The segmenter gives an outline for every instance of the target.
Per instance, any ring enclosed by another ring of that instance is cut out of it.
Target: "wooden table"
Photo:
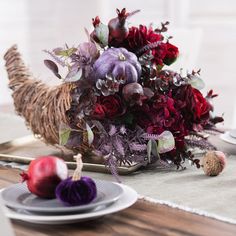
[[[36,225],[13,220],[13,226],[17,236],[33,236],[31,235],[40,236],[73,236],[77,235],[84,236],[94,236],[101,235],[106,236],[111,235],[124,236],[135,235],[150,236],[155,235],[172,236],[187,235],[194,236],[198,235],[215,236],[229,236],[227,235],[236,236],[236,226],[201,216],[193,214],[180,210],[168,207],[164,205],[154,204],[141,200],[139,201],[129,208],[120,212],[94,220],[92,221],[67,225],[54,225],[56,226],[48,225]],[[12,184],[20,181],[19,170],[2,167],[0,165],[0,188],[6,187]]]

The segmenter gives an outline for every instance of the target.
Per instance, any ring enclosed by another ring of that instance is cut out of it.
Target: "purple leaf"
[[[143,88],[144,94],[148,99],[149,99],[153,97],[154,96],[154,92],[149,88],[145,87]]]
[[[59,70],[58,67],[53,61],[49,60],[44,60],[44,64],[54,73],[54,75],[60,79],[61,79],[61,77],[59,73],[58,74]]]
[[[114,125],[110,125],[110,129],[109,134],[111,136],[113,136],[117,131],[116,127]]]
[[[60,58],[57,56],[52,52],[48,50],[43,50],[43,51],[52,57],[55,62],[56,62],[63,67],[67,66],[66,65],[64,61]]]
[[[120,128],[120,132],[122,135],[126,134],[126,129],[124,125],[123,124]]]
[[[64,80],[64,82],[75,82],[80,80],[82,76],[82,70],[81,69],[76,72],[78,73],[74,73],[76,74],[70,77],[68,77],[68,74]]]
[[[69,79],[73,77],[77,74],[79,69],[78,65],[73,65],[70,70],[66,76],[67,77],[64,79]]]
[[[114,143],[115,148],[120,155],[123,156],[125,155],[125,153],[122,141],[120,141],[122,140],[117,137]]]
[[[133,151],[138,151],[139,152],[146,151],[147,147],[147,145],[145,144],[144,144],[133,143],[129,144],[130,149]]]
[[[147,140],[158,140],[159,136],[160,135],[155,134],[151,134],[146,133],[142,134],[142,138],[146,139]]]
[[[111,155],[109,155],[106,160],[106,165],[108,166],[111,173],[113,175],[117,182],[121,183],[121,181],[118,174],[117,167],[117,162],[115,157]]]

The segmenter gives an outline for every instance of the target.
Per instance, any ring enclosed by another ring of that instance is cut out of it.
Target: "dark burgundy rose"
[[[121,116],[125,111],[125,107],[121,100],[121,98],[117,95],[112,95],[108,96],[101,96],[97,97],[97,101],[94,107],[94,109],[91,115],[92,115],[92,117],[99,119],[103,119],[105,118],[112,119],[118,116]]]
[[[93,114],[93,117],[95,117],[99,119],[101,119],[105,118],[105,110],[104,106],[98,103],[96,103],[95,106],[92,116]]]
[[[175,92],[174,98],[175,98],[177,102],[177,106],[181,111],[182,115],[183,114],[186,125],[190,130],[198,130],[202,129],[202,126],[206,125],[209,120],[211,107],[207,100],[204,98],[200,91],[194,88],[190,85],[184,85],[182,86],[177,88]]]
[[[173,45],[168,42],[164,45],[166,46],[166,51],[164,52],[166,52],[165,56],[163,60],[164,64],[169,65],[171,65],[177,58],[179,54],[179,51],[177,47]]]

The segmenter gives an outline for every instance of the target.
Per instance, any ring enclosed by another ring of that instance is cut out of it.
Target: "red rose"
[[[175,46],[167,42],[166,45],[166,54],[163,60],[163,62],[167,65],[171,65],[177,58],[179,54],[178,48]]]
[[[204,98],[200,91],[194,88],[193,89],[193,93],[196,104],[195,111],[195,118],[200,120],[205,120],[209,118],[209,112],[211,109],[211,107],[207,100]]]
[[[112,119],[123,114],[124,114],[125,110],[124,104],[122,102],[119,96],[117,95],[111,95],[109,96],[99,96],[95,105],[94,110],[92,114],[93,117],[99,119],[103,119],[105,118]]]
[[[105,117],[105,111],[103,110],[105,110],[103,105],[96,103],[95,106],[93,113],[92,117],[93,116],[97,118],[100,119],[106,118]]]
[[[203,128],[201,127],[208,123],[209,118],[209,114],[211,107],[207,101],[203,96],[200,91],[194,88],[190,85],[183,85],[185,86],[178,87],[175,92],[174,99],[176,100],[177,106],[181,112],[184,118],[185,122],[185,123],[189,130],[198,130]]]

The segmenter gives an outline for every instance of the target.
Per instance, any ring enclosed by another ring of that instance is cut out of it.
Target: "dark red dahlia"
[[[124,47],[140,56],[150,51],[153,57],[152,62],[156,65],[161,66],[165,65],[163,64],[169,65],[175,61],[178,55],[178,48],[168,42],[167,43],[163,42],[164,38],[162,34],[155,31],[154,31],[152,27],[147,28],[146,26],[142,25],[138,26],[140,27],[132,27],[129,29],[129,33],[127,37],[122,43],[122,44],[116,46],[120,46]]]
[[[161,34],[154,32],[152,28],[151,27],[147,28],[146,26],[142,25],[138,26],[140,27],[132,27],[129,29],[129,33],[127,39],[127,46],[131,52],[137,52],[139,51],[145,46],[152,43],[160,42],[163,40],[163,36]]]
[[[187,129],[186,129],[182,115],[179,110],[175,106],[175,101],[172,97],[171,93],[167,94],[169,95],[156,94],[152,100],[147,102],[141,107],[137,108],[136,113],[137,124],[141,126],[147,132],[153,134],[161,134],[163,131],[168,130],[172,132],[175,138],[177,148],[184,148],[184,138],[188,133]]]
[[[166,45],[163,41],[163,37],[160,33],[156,33],[152,28],[152,27],[147,28],[146,26],[142,25],[140,25],[138,29],[138,27],[132,27],[129,29],[129,33],[125,43],[127,45],[125,45],[128,49],[129,50],[135,53],[139,56],[151,50],[153,57],[152,62],[156,64],[157,65],[163,65],[163,59],[165,58],[166,54]]]

